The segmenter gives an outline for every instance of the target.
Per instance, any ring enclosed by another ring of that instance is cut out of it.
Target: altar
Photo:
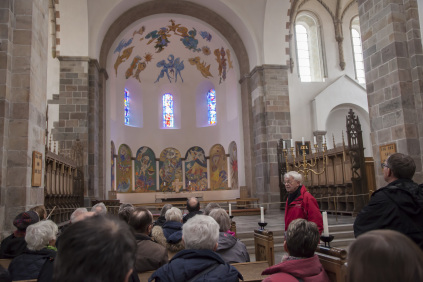
[[[203,200],[204,196],[202,192],[198,192],[194,191],[196,192],[159,192],[155,194],[155,202],[157,203],[169,201],[185,201],[187,198],[194,197],[198,198],[201,202]]]

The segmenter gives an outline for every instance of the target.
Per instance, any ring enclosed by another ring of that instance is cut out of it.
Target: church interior
[[[107,201],[137,205],[179,201],[194,196],[205,202],[235,203],[233,210],[253,202],[255,207],[264,206],[268,212],[282,209],[287,196],[281,178],[286,170],[302,170],[309,190],[318,200],[320,209],[354,217],[374,190],[385,185],[380,165],[390,153],[398,152],[412,156],[417,168],[413,181],[423,183],[423,79],[423,3],[416,0],[289,0],[106,0],[2,0],[0,4],[0,155],[2,163],[0,174],[0,239],[8,236],[14,229],[12,221],[17,214],[38,205],[46,205],[48,211],[57,206],[53,214],[58,222],[67,221],[72,210],[79,206],[92,206],[93,201]]]

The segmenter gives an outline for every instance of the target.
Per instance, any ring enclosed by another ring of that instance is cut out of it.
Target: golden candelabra
[[[310,147],[311,157],[308,161],[307,158],[307,152],[309,149],[307,145],[303,142],[300,148],[302,152],[302,162],[300,159],[297,164],[297,162],[294,150],[293,144],[288,148],[284,147],[282,150],[283,156],[285,159],[287,170],[289,167],[289,161],[288,159],[290,154],[292,160],[292,164],[296,171],[304,175],[304,180],[307,181],[309,172],[314,174],[319,175],[325,172],[326,168],[327,160],[327,145],[325,141],[321,144],[323,149],[322,152],[323,165],[321,171],[318,171],[318,163],[317,159],[320,151],[316,143],[313,145],[314,149],[314,154],[312,149]]]

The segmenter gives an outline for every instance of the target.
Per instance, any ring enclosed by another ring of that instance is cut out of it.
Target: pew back
[[[329,248],[321,246],[318,246],[316,253],[331,282],[346,282],[347,268],[346,262],[347,254],[346,250],[341,249],[337,248]]]
[[[268,276],[266,275],[261,275],[262,272],[269,267],[268,261],[255,261],[257,262],[236,263],[230,264],[233,266],[241,273],[244,279],[244,282],[248,281],[249,282],[259,282],[266,278]]]
[[[8,269],[9,264],[11,263],[12,259],[0,259],[0,264],[4,269]]]
[[[275,264],[274,245],[273,233],[272,231],[264,230],[254,230],[254,235],[255,255],[256,261],[268,261],[268,265],[271,266]]]

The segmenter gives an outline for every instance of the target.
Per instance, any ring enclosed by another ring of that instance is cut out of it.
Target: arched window
[[[356,17],[352,20],[351,25],[351,32],[354,62],[356,78],[360,84],[364,84],[365,82],[365,76],[363,58],[362,45],[360,27],[359,23],[359,19],[360,18]]]
[[[167,93],[163,95],[163,127],[166,128],[173,128],[174,126],[174,112],[173,95],[168,93]]]
[[[297,52],[298,72],[302,82],[308,82],[323,81],[325,76],[323,54],[323,48],[320,37],[320,26],[317,17],[308,12],[300,12],[296,18],[295,27],[296,49]]]
[[[211,125],[216,124],[216,103],[215,90],[211,88],[207,94],[208,115],[208,124]]]
[[[130,124],[129,119],[130,116],[129,111],[129,97],[130,95],[128,89],[125,88],[124,91],[124,123],[125,125],[129,125]]]

